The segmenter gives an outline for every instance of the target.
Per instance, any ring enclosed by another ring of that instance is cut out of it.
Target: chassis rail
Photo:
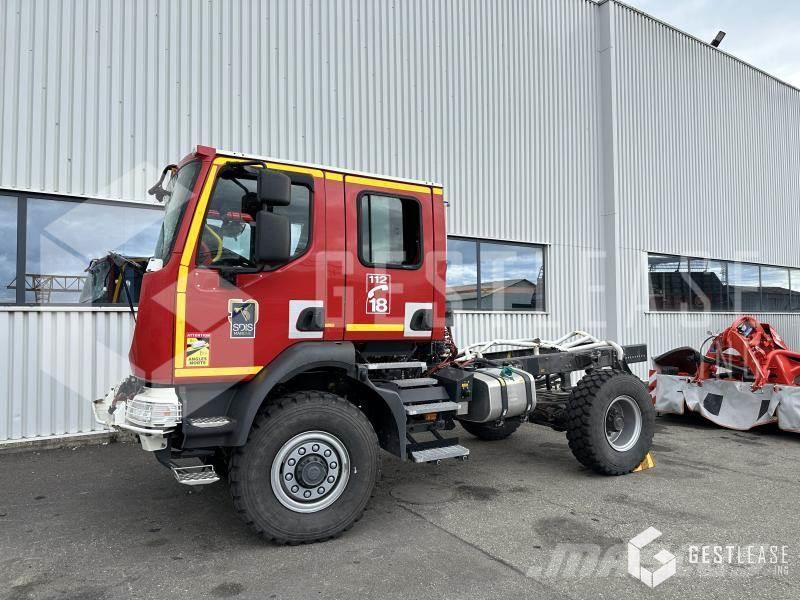
[[[582,370],[611,367],[620,362],[629,364],[647,361],[647,346],[643,344],[622,346],[623,356],[620,360],[615,349],[611,347],[602,347],[579,351],[565,352],[553,349],[542,349],[540,354],[531,354],[530,350],[515,350],[492,352],[482,354],[487,360],[513,362],[520,368],[536,376],[550,375]]]

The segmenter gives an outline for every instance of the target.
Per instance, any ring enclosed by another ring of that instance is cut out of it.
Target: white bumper
[[[113,404],[118,388],[113,386],[103,399],[94,401],[93,406],[96,421],[107,427],[128,430],[139,434],[143,449],[150,451],[162,450],[167,444],[167,435],[173,431],[181,421],[182,409],[180,400],[174,388],[163,387],[159,388],[145,388],[128,401],[118,401],[115,408]]]

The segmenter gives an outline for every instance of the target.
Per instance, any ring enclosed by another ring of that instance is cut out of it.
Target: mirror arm
[[[175,173],[177,170],[177,165],[173,164],[169,164],[164,168],[158,181],[147,191],[148,195],[155,196],[159,203],[163,203],[166,196],[171,194],[162,186],[167,173]]]

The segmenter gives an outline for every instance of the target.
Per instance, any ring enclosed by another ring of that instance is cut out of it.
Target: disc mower
[[[689,347],[676,348],[653,359],[653,367],[650,378],[651,390],[657,412],[683,414],[687,408],[724,427],[741,430],[747,430],[760,425],[777,422],[781,429],[800,432],[800,353],[791,350],[779,334],[769,324],[760,322],[752,316],[743,316],[738,318],[725,330],[706,339],[699,351]]]

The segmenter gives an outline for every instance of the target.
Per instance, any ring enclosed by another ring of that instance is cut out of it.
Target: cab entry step
[[[459,406],[456,402],[449,401],[438,402],[422,404],[406,405],[404,406],[406,414],[410,416],[425,414],[446,412],[458,410]]]
[[[453,458],[460,458],[465,461],[471,452],[468,448],[456,444],[442,447],[437,447],[421,450],[411,451],[412,460],[416,463],[439,462],[442,460]]]
[[[420,378],[400,379],[390,381],[398,387],[404,389],[431,386],[437,386],[439,383],[437,379],[425,377]]]
[[[212,484],[220,480],[212,465],[197,465],[184,467],[176,466],[172,466],[171,469],[177,481],[182,484],[191,486]]]

